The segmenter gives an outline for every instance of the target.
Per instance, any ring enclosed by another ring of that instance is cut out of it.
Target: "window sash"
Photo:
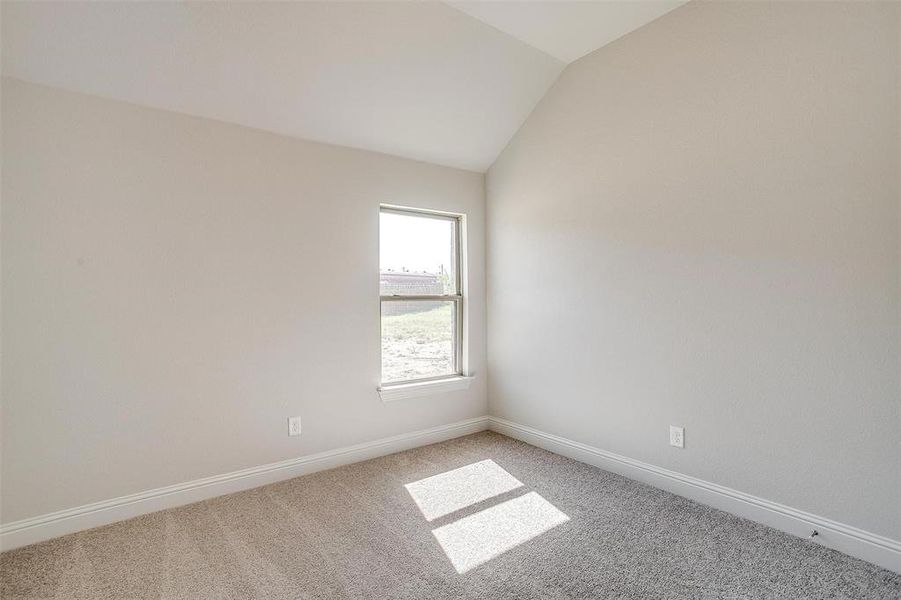
[[[382,387],[386,387],[446,379],[452,377],[464,376],[463,353],[463,294],[456,295],[434,295],[406,296],[400,295],[380,296],[380,303],[395,301],[441,301],[454,303],[455,324],[454,339],[454,369],[451,373],[434,376],[381,383]]]
[[[437,211],[404,208],[394,206],[382,205],[379,213],[388,213],[411,217],[428,218],[453,222],[453,256],[454,270],[455,296],[461,297],[464,293],[462,271],[462,246],[461,242],[462,216],[454,214]],[[432,298],[429,296],[415,296],[426,299]],[[398,295],[402,297],[414,298],[414,296],[408,296]]]

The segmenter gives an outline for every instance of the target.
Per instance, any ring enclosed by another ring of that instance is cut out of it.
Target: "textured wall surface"
[[[899,4],[884,3],[698,2],[687,5],[570,65],[488,173],[489,406],[492,414],[899,539],[901,535],[901,413],[899,262]],[[686,449],[668,447],[668,425],[685,426]]]
[[[290,139],[227,124],[132,106],[4,79],[2,103],[2,483],[2,520],[8,522],[78,505],[465,419],[486,414],[484,337],[484,176],[366,152]],[[376,391],[380,376],[378,241],[380,202],[467,213],[470,365],[477,378],[469,390],[389,404],[382,403]],[[302,416],[303,436],[287,436],[287,416]]]

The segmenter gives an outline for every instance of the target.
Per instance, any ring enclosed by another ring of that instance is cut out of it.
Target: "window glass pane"
[[[382,212],[380,216],[380,295],[456,295],[456,220],[387,212]]]
[[[382,382],[386,383],[456,374],[456,301],[381,301],[382,315]]]

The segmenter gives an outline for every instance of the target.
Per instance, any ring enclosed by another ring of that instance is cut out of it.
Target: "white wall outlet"
[[[301,419],[298,415],[297,417],[288,417],[289,432],[289,436],[299,436],[301,433]]]
[[[676,447],[680,448],[684,448],[684,428],[674,426],[670,426],[670,445]]]

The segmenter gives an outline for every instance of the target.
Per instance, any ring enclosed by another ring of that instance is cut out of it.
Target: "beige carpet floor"
[[[37,598],[298,599],[305,598],[402,599],[653,598],[901,598],[901,576],[825,548],[496,434],[486,432],[194,504],[67,536],[0,555],[0,598]]]

